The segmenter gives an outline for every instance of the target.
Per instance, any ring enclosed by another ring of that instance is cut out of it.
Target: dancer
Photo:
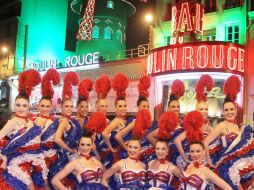
[[[151,188],[156,187],[157,190],[171,190],[175,189],[172,185],[171,183],[174,176],[175,176],[179,178],[181,172],[180,171],[177,167],[167,160],[167,159],[169,152],[168,144],[167,140],[159,138],[156,143],[155,151],[157,159],[153,160],[148,163],[148,170],[147,175],[149,184]]]
[[[146,172],[145,168],[146,168],[145,164],[141,162],[138,158],[141,151],[141,144],[139,139],[134,137],[128,142],[128,158],[120,160],[114,164],[113,165],[113,166],[104,173],[102,177],[102,184],[106,186],[108,186],[108,181],[110,177],[117,173],[119,173],[120,181],[117,187],[113,188],[116,190],[145,190],[146,188],[145,182],[146,178]]]
[[[181,184],[181,188],[184,190],[205,190],[207,187],[208,183],[212,183],[216,185],[220,188],[224,190],[232,190],[232,188],[222,179],[210,169],[204,165],[203,161],[205,157],[205,153],[204,146],[200,141],[195,141],[196,137],[194,136],[195,137],[191,139],[190,146],[190,156],[192,160],[192,162],[188,165],[186,169],[180,176]]]
[[[60,181],[63,179],[71,173],[74,173],[78,180],[78,182],[75,186],[74,190],[106,190],[107,188],[101,184],[101,178],[104,171],[104,167],[101,162],[92,156],[91,157],[91,152],[93,149],[93,140],[91,134],[86,131],[84,131],[79,143],[79,156],[75,159],[71,161],[53,178],[52,182],[54,186],[58,189],[63,190],[67,190],[68,188]]]
[[[168,104],[168,110],[166,111],[171,111],[176,113],[178,116],[179,118],[180,108],[180,104],[179,100],[181,96],[183,96],[185,92],[185,88],[184,83],[180,80],[177,79],[173,81],[171,88],[171,93],[170,98]],[[158,134],[158,128],[157,128],[146,137],[155,148],[155,146]],[[182,120],[181,122],[181,118],[179,121],[179,125],[174,133],[173,137],[174,138],[183,131],[183,128],[181,126]],[[169,142],[169,146],[174,146],[174,142],[173,144],[174,139],[171,140],[173,141]],[[171,150],[170,151],[176,150],[174,147],[169,149]],[[172,154],[173,156],[173,151]]]
[[[71,117],[73,110],[72,89],[72,85],[78,85],[78,76],[76,72],[71,71],[66,74],[64,78],[64,81],[61,107],[62,111],[56,133],[54,139],[55,143],[57,143],[58,147],[57,151],[58,159],[50,169],[53,176],[63,168],[69,161],[77,156],[78,143],[80,139],[81,135],[81,127],[78,121],[72,118]],[[75,182],[75,177],[70,175],[65,181],[66,184],[71,187]]]
[[[89,93],[92,89],[93,87],[93,83],[91,79],[87,78],[81,81],[78,86],[78,93],[77,110],[77,115],[75,119],[78,121],[82,129],[85,126],[88,120],[88,114],[89,108],[88,103],[89,97]]]
[[[141,126],[140,130],[147,130],[146,133],[145,137],[141,137],[139,138],[143,141],[141,142],[142,148],[142,152],[140,156],[140,160],[146,164],[151,160],[155,158],[154,149],[153,147],[147,139],[146,136],[157,127],[156,121],[155,123],[154,121],[151,127],[149,127]],[[137,106],[138,110],[137,116],[143,109],[149,110],[149,102],[147,98],[148,98],[149,94],[148,90],[151,84],[150,77],[146,76],[145,76],[140,79],[139,85],[138,83],[139,94],[139,98],[137,102]],[[136,119],[132,119],[134,120],[127,126],[123,129],[118,132],[115,136],[115,138],[121,146],[123,150],[120,150],[120,158],[122,159],[127,157],[127,143],[131,137],[136,125]],[[148,117],[146,118],[149,118],[149,113],[147,112]]]
[[[19,93],[15,100],[15,114],[13,118],[7,122],[5,126],[1,129],[0,134],[0,140],[8,136],[8,143],[2,148],[1,153],[1,158],[4,158],[1,167],[6,169],[2,177],[5,179],[0,181],[5,183],[1,183],[1,189],[7,189],[34,190],[35,186],[32,178],[35,171],[42,171],[42,179],[46,181],[47,177],[47,173],[46,166],[43,155],[40,150],[40,136],[42,132],[42,128],[30,119],[29,121],[28,109],[29,111],[29,97],[32,91],[33,87],[39,84],[41,80],[40,75],[36,70],[31,69],[26,71],[25,71],[19,75]]]
[[[254,143],[253,134],[254,132],[251,126],[244,126],[240,129],[235,122],[235,118],[237,114],[237,110],[235,102],[237,95],[240,90],[241,83],[238,77],[232,74],[226,81],[224,85],[224,92],[226,95],[225,101],[223,105],[223,110],[225,121],[220,122],[209,135],[205,138],[204,143],[209,164],[215,167],[213,164],[216,164],[216,167],[220,176],[229,183],[230,186],[235,190],[243,189],[240,181],[245,179],[243,179],[244,174],[253,172],[254,152]],[[222,147],[218,155],[217,159],[212,161],[209,154],[209,150],[208,146],[217,138],[221,138]],[[249,182],[252,175],[247,175]]]
[[[105,114],[106,115],[108,109],[108,105],[107,96],[108,93],[111,88],[111,82],[108,76],[104,75],[101,76],[101,77],[96,80],[95,85],[95,90],[97,94],[96,107],[96,111],[99,111]],[[109,125],[109,120],[107,122]]]
[[[203,126],[195,126],[200,130],[201,130],[205,138],[210,132],[211,132],[212,128],[208,119],[208,112],[207,97],[204,91],[208,91],[212,90],[213,86],[213,79],[208,75],[202,75],[196,85],[196,95],[197,101],[196,110],[200,112],[201,113],[205,123],[204,124]],[[186,138],[186,133],[189,133],[185,131],[183,132],[177,136],[174,142],[178,151],[180,154],[182,159],[187,163],[189,163],[190,162],[188,158],[189,152],[189,146],[188,142]],[[189,130],[189,127],[184,129]],[[178,158],[178,159],[180,163],[180,158]],[[184,167],[185,163],[183,166]]]

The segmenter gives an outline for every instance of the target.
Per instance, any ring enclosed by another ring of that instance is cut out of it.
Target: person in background
[[[50,169],[53,176],[57,173],[73,158],[77,157],[77,153],[78,143],[80,139],[82,132],[81,126],[78,121],[73,118],[71,118],[73,111],[72,87],[77,85],[79,80],[78,77],[78,73],[70,71],[65,75],[63,83],[62,103],[61,106],[62,111],[54,138],[55,143],[58,145],[57,153],[58,157],[54,165]],[[69,175],[65,180],[66,186],[71,187],[75,184],[76,180],[75,176]]]
[[[102,75],[101,77],[96,80],[95,85],[95,90],[97,94],[96,106],[96,110],[97,112],[101,112],[105,114],[106,115],[108,108],[108,104],[107,95],[109,91],[111,88],[111,82],[109,77],[105,75]],[[107,122],[109,125],[109,120]]]

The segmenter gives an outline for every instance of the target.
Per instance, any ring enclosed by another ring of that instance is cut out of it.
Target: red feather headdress
[[[183,126],[185,130],[187,139],[189,143],[194,142],[201,142],[203,139],[203,135],[202,128],[205,122],[203,117],[201,113],[199,111],[195,110],[190,112],[184,117]]]
[[[93,133],[95,132],[101,134],[106,127],[106,118],[105,114],[104,114],[100,112],[94,112],[90,117],[86,125],[85,124],[85,128],[90,132]]]
[[[195,92],[196,90],[196,98],[198,102],[203,101],[207,101],[207,98],[206,91],[211,91],[214,86],[214,83],[212,77],[209,75],[202,75],[198,81],[196,85]]]
[[[19,83],[18,90],[20,94],[24,94],[29,97],[30,96],[33,89],[33,88],[41,82],[41,77],[38,71],[37,71],[33,69],[28,69],[30,70],[25,71],[19,75]]]
[[[52,68],[48,69],[47,71],[42,78],[41,85],[41,91],[42,97],[48,97],[52,99],[54,95],[54,91],[52,87],[51,83],[55,86],[59,84],[60,82],[60,75],[56,69]]]
[[[97,94],[98,98],[98,99],[102,99],[106,98],[109,91],[111,87],[111,82],[109,77],[105,75],[102,75],[101,77],[96,80],[95,85],[95,90]]]
[[[171,111],[166,111],[168,112],[163,113],[160,118],[158,124],[159,131],[158,133],[158,137],[163,139],[167,139],[171,138],[172,134],[172,133],[177,127],[179,123],[179,119],[176,113]]]
[[[139,96],[144,96],[142,97],[148,98],[149,94],[148,89],[149,89],[151,84],[151,80],[150,76],[142,76],[144,77],[140,78],[138,86],[139,94]]]
[[[124,98],[125,100],[126,96],[126,90],[129,84],[129,81],[126,75],[122,73],[118,73],[114,78],[112,84],[113,87],[116,92],[116,100],[120,98]]]
[[[72,71],[71,71],[67,73],[66,74],[63,80],[64,85],[63,83],[63,86],[62,99],[68,98],[72,98],[72,86],[76,86],[78,84],[79,78],[77,73]]]
[[[135,126],[132,133],[132,136],[138,137],[140,139],[144,138],[145,134],[150,127],[152,122],[152,119],[150,111],[146,109],[143,109],[138,112],[136,117]]]
[[[181,96],[183,96],[185,92],[185,88],[184,84],[181,80],[177,79],[173,81],[171,88],[171,97],[174,96],[174,99],[179,100]]]
[[[226,96],[226,100],[229,101],[235,102],[236,98],[237,98],[237,94],[240,92],[241,86],[241,82],[237,76],[233,75],[231,76],[226,80],[224,84],[223,91]]]
[[[84,79],[79,83],[78,88],[78,97],[80,98],[84,98],[87,102],[89,98],[89,92],[92,90],[93,86],[93,81],[89,78],[85,78],[87,79]]]

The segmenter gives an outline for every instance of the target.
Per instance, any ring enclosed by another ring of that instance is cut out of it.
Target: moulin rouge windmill
[[[96,2],[96,0],[88,0],[88,2],[85,9],[82,19],[81,23],[80,23],[78,31],[76,37],[79,40],[91,40],[92,29],[93,25],[94,13]],[[142,2],[147,2],[147,0],[138,0]],[[121,0],[124,1],[126,0]]]

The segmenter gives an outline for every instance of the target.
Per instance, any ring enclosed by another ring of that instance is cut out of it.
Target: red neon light
[[[177,30],[177,19],[176,21],[177,14],[177,10],[176,6],[173,6],[172,9],[172,13],[171,28],[171,33],[173,36],[173,32]]]
[[[181,9],[180,13],[179,20],[177,28],[179,30],[190,31],[192,30],[192,26],[191,17],[189,9],[189,4],[187,3],[182,3],[181,5]],[[185,28],[186,27],[188,28]]]
[[[171,46],[155,49],[153,53],[149,55],[147,69],[149,74],[157,74],[162,72],[166,72],[184,70],[205,70],[209,69],[216,70],[228,70],[242,73],[244,72],[245,50],[241,46],[237,44],[227,43],[219,42],[221,43],[212,43],[204,42],[202,43],[197,43]]]

